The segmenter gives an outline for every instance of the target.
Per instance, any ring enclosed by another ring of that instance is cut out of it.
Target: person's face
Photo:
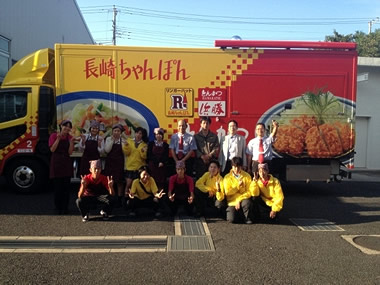
[[[261,168],[258,170],[258,171],[260,178],[265,179],[265,181],[268,177],[269,172],[265,169]]]
[[[92,174],[92,178],[95,179],[97,179],[101,173],[101,168],[93,167],[90,168],[90,173]]]
[[[200,125],[202,130],[204,131],[208,131],[209,129],[209,123],[207,121],[203,120]]]
[[[119,138],[121,134],[121,130],[119,128],[115,128],[114,130],[113,128],[112,134],[113,132],[113,136],[116,138]]]
[[[140,180],[144,183],[146,183],[148,180],[150,176],[147,171],[142,171],[140,174]]]
[[[72,128],[71,128],[70,124],[64,124],[66,125],[62,125],[61,128],[63,134],[69,134]]]
[[[239,166],[232,166],[232,170],[235,175],[238,175],[241,171],[241,167]]]
[[[234,135],[235,135],[237,131],[237,127],[235,123],[234,122],[230,122],[228,125],[228,128],[229,134]]]
[[[182,178],[184,177],[185,172],[185,168],[176,168],[176,172],[179,177]]]
[[[219,169],[217,165],[215,163],[211,163],[209,166],[208,170],[211,175],[211,176],[215,176],[219,173]]]
[[[98,134],[99,132],[99,128],[95,127],[92,127],[91,130],[91,135],[94,136]]]
[[[187,131],[186,130],[187,125],[185,121],[181,120],[178,122],[178,132],[182,134],[183,134]]]
[[[161,133],[157,133],[155,136],[156,140],[158,141],[162,141],[163,139],[163,135]]]
[[[265,130],[264,126],[260,125],[257,125],[256,128],[256,135],[260,137],[264,137]]]
[[[141,140],[142,138],[142,131],[137,131],[139,132],[135,133],[135,138],[137,142]]]

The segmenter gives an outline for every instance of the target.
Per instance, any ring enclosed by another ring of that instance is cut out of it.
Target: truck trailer
[[[95,120],[101,124],[101,134],[104,138],[110,135],[112,125],[119,123],[125,127],[124,136],[132,135],[136,127],[144,127],[148,132],[150,139],[154,139],[153,130],[157,127],[164,127],[166,142],[175,133],[178,119],[186,119],[189,133],[196,134],[200,127],[200,117],[207,116],[212,118],[211,130],[217,133],[220,138],[226,134],[229,120],[236,120],[239,125],[238,133],[246,137],[247,142],[254,137],[256,122],[264,123],[269,134],[273,119],[280,123],[273,149],[275,157],[273,161],[274,174],[287,181],[323,181],[340,180],[354,167],[356,83],[357,58],[356,45],[352,43],[275,41],[217,40],[213,48],[171,48],[56,44],[54,49],[43,49],[35,52],[18,61],[8,72],[1,86],[0,94],[0,175],[5,176],[10,186],[18,192],[31,192],[42,188],[48,181],[50,151],[48,145],[48,138],[62,120],[69,119],[73,124],[72,135],[78,137],[89,128],[90,123]],[[75,151],[72,159],[75,164],[80,154]]]

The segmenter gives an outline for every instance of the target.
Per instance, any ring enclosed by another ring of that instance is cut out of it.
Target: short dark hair
[[[135,130],[135,133],[137,133],[141,131],[142,133],[142,141],[146,143],[149,141],[147,133],[147,130],[146,129],[141,127],[137,127]]]
[[[138,173],[139,179],[141,174],[141,173],[145,171],[150,175],[151,175],[150,170],[148,166],[143,166],[139,168]]]
[[[232,121],[231,119],[228,123],[228,126],[231,122],[235,123],[236,127],[238,127],[238,125],[237,121],[236,121],[232,119]]]
[[[212,160],[209,162],[209,167],[212,163],[215,164],[220,170],[220,164],[218,160]]]
[[[264,128],[265,130],[266,127],[264,123],[260,122],[259,121],[256,125],[256,127],[260,125],[262,125]]]
[[[206,121],[207,122],[210,124],[211,124],[211,118],[206,116],[202,116],[200,119],[200,122]]]
[[[231,164],[233,166],[238,167],[242,167],[243,165],[243,161],[241,157],[234,157],[233,159],[232,157]]]

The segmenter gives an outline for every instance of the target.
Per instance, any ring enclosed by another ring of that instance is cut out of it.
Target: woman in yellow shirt
[[[213,160],[209,163],[208,172],[205,173],[196,181],[194,194],[195,198],[196,216],[202,216],[205,214],[205,210],[208,202],[214,205],[218,208],[217,197],[220,196],[223,189],[223,179],[220,173],[220,165],[218,161]]]
[[[161,198],[165,195],[162,188],[159,192],[156,184],[154,179],[151,177],[149,168],[146,166],[142,166],[138,171],[140,177],[133,181],[131,189],[129,195],[128,207],[130,210],[129,217],[136,217],[136,209],[140,208],[144,208],[153,209],[155,213],[155,217],[159,217],[162,215],[160,211],[162,208]]]
[[[252,224],[251,213],[251,199],[250,201],[251,194],[249,189],[251,182],[251,176],[246,172],[242,170],[243,162],[242,158],[238,157],[234,157],[231,161],[232,168],[230,172],[225,176],[223,180],[224,188],[224,197],[222,195],[217,199],[222,201],[225,197],[227,203],[226,216],[228,222],[235,223],[242,219],[246,224]]]

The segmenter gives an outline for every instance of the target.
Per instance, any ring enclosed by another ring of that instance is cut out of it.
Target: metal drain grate
[[[168,239],[168,251],[214,251],[215,249],[212,241],[210,236],[169,236]]]
[[[334,223],[325,219],[305,219],[291,218],[290,221],[294,223],[296,225],[303,231],[344,231],[344,229],[338,226]]]
[[[187,217],[180,217],[179,220],[181,227],[181,235],[186,236],[203,236],[206,234],[202,223],[199,219],[195,219]]]

